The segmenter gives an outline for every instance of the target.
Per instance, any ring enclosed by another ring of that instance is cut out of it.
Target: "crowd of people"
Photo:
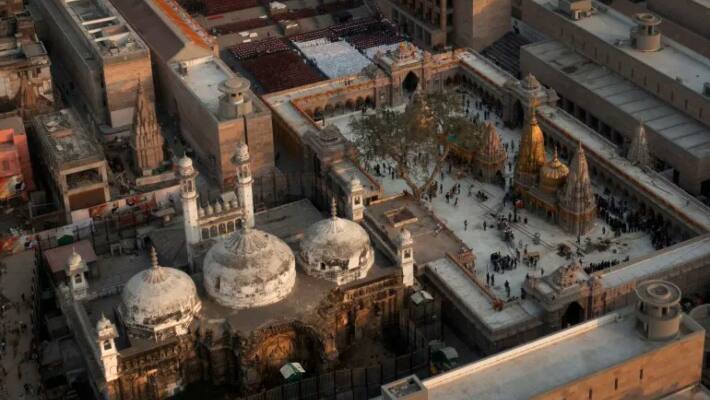
[[[598,216],[607,223],[611,228],[616,238],[624,233],[641,231],[649,233],[654,248],[658,250],[666,247],[674,243],[669,227],[659,218],[652,218],[644,214],[638,210],[632,210],[626,200],[619,200],[610,194],[610,190],[606,190],[603,196],[597,196]]]

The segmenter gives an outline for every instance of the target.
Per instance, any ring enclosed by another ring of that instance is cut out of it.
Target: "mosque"
[[[364,337],[379,338],[385,328],[397,324],[404,296],[414,283],[414,256],[412,235],[404,228],[393,239],[395,251],[385,251],[371,241],[370,233],[358,222],[338,216],[337,202],[333,198],[330,213],[326,218],[306,199],[254,214],[250,182],[249,154],[247,144],[238,144],[233,162],[238,171],[236,202],[208,212],[197,205],[196,171],[190,158],[180,158],[181,194],[185,216],[183,233],[188,243],[195,234],[196,241],[189,245],[193,274],[160,265],[156,242],[150,253],[150,267],[138,271],[113,295],[100,292],[80,254],[73,250],[64,267],[65,281],[60,285],[63,296],[60,302],[80,346],[94,363],[93,384],[104,398],[125,400],[169,397],[183,390],[188,384],[200,381],[252,389],[264,383],[280,382],[279,369],[289,362],[298,362],[308,371],[326,370],[338,365],[340,355]],[[217,236],[201,235],[206,217],[220,217],[224,228],[217,227]],[[361,215],[362,201],[356,197],[350,207],[356,209],[354,215]]]

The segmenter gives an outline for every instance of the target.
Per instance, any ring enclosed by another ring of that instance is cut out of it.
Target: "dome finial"
[[[331,215],[333,219],[337,218],[337,202],[335,197],[334,195],[331,199]]]
[[[558,149],[557,145],[554,146],[553,157],[553,161],[556,160],[558,160]]]
[[[151,246],[151,255],[150,253],[151,259],[151,265],[153,269],[155,269],[159,268],[159,266],[157,252],[154,246]]]

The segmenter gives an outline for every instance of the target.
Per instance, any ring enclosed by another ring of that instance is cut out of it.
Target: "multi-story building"
[[[710,393],[700,382],[704,350],[704,328],[682,312],[679,304],[681,293],[676,285],[663,281],[647,281],[636,288],[637,301],[636,305],[557,333],[443,374],[421,381],[415,377],[408,377],[382,386],[382,398],[386,400],[407,399],[411,400],[504,399],[521,399],[526,398],[539,400],[558,399],[709,399]]]
[[[32,169],[26,134],[22,118],[17,115],[12,115],[0,120],[0,199],[5,200],[18,196],[27,197],[26,193],[36,190],[33,178]]]
[[[53,113],[39,115],[33,119],[33,124],[35,139],[41,155],[38,159],[44,163],[43,168],[49,178],[55,200],[63,209],[66,215],[66,220],[71,222],[71,211],[86,208],[107,202],[111,199],[108,181],[108,166],[101,147],[97,142],[95,136],[83,126],[73,110],[69,109],[64,109]]]
[[[69,99],[87,116],[103,135],[129,134],[133,119],[134,109],[139,80],[151,99],[153,95],[153,83],[149,51],[137,34],[130,28],[108,0],[85,0],[79,1],[43,0],[32,3],[43,19],[45,31],[43,39],[57,61],[59,76],[58,83]]]
[[[247,143],[251,152],[253,173],[257,176],[272,170],[274,163],[274,153],[270,111],[250,89],[249,81],[236,76],[220,58],[216,40],[193,20],[177,3],[171,0],[111,0],[131,25],[137,31],[150,49],[155,68],[158,85],[158,97],[164,108],[177,121],[181,135],[194,150],[200,162],[207,166],[210,173],[224,188],[231,187],[235,179],[235,171],[230,160],[237,142]]]
[[[480,50],[492,43],[510,30],[511,0],[378,0],[378,6],[385,16],[399,25],[401,32],[410,36],[412,40],[420,46],[426,48],[443,48],[448,46],[469,47]]]
[[[50,60],[43,44],[36,35],[33,17],[29,12],[22,7],[22,3],[17,7],[15,2],[4,3],[5,8],[0,8],[0,50],[3,62],[0,68],[0,109],[4,111],[19,109],[24,119],[28,120],[33,115],[51,110],[54,103],[52,77],[50,71]]]
[[[521,53],[521,70],[534,74],[542,83],[556,90],[563,108],[604,136],[623,148],[628,147],[639,124],[645,124],[650,149],[663,169],[672,169],[672,180],[692,194],[710,194],[710,59],[662,35],[659,29],[660,18],[648,13],[637,14],[632,19],[602,4],[589,1],[559,2],[569,6],[563,9],[545,0],[524,0],[522,4],[522,17],[524,22],[546,35],[550,40],[523,46]]]

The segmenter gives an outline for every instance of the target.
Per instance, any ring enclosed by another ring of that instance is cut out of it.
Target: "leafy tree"
[[[415,198],[419,199],[429,188],[445,163],[453,144],[469,148],[474,147],[480,136],[478,128],[463,116],[461,101],[456,94],[450,91],[441,91],[424,95],[416,94],[403,112],[384,109],[351,121],[351,129],[356,138],[355,143],[366,160],[384,159],[393,161],[397,176],[403,180],[411,190]]]

